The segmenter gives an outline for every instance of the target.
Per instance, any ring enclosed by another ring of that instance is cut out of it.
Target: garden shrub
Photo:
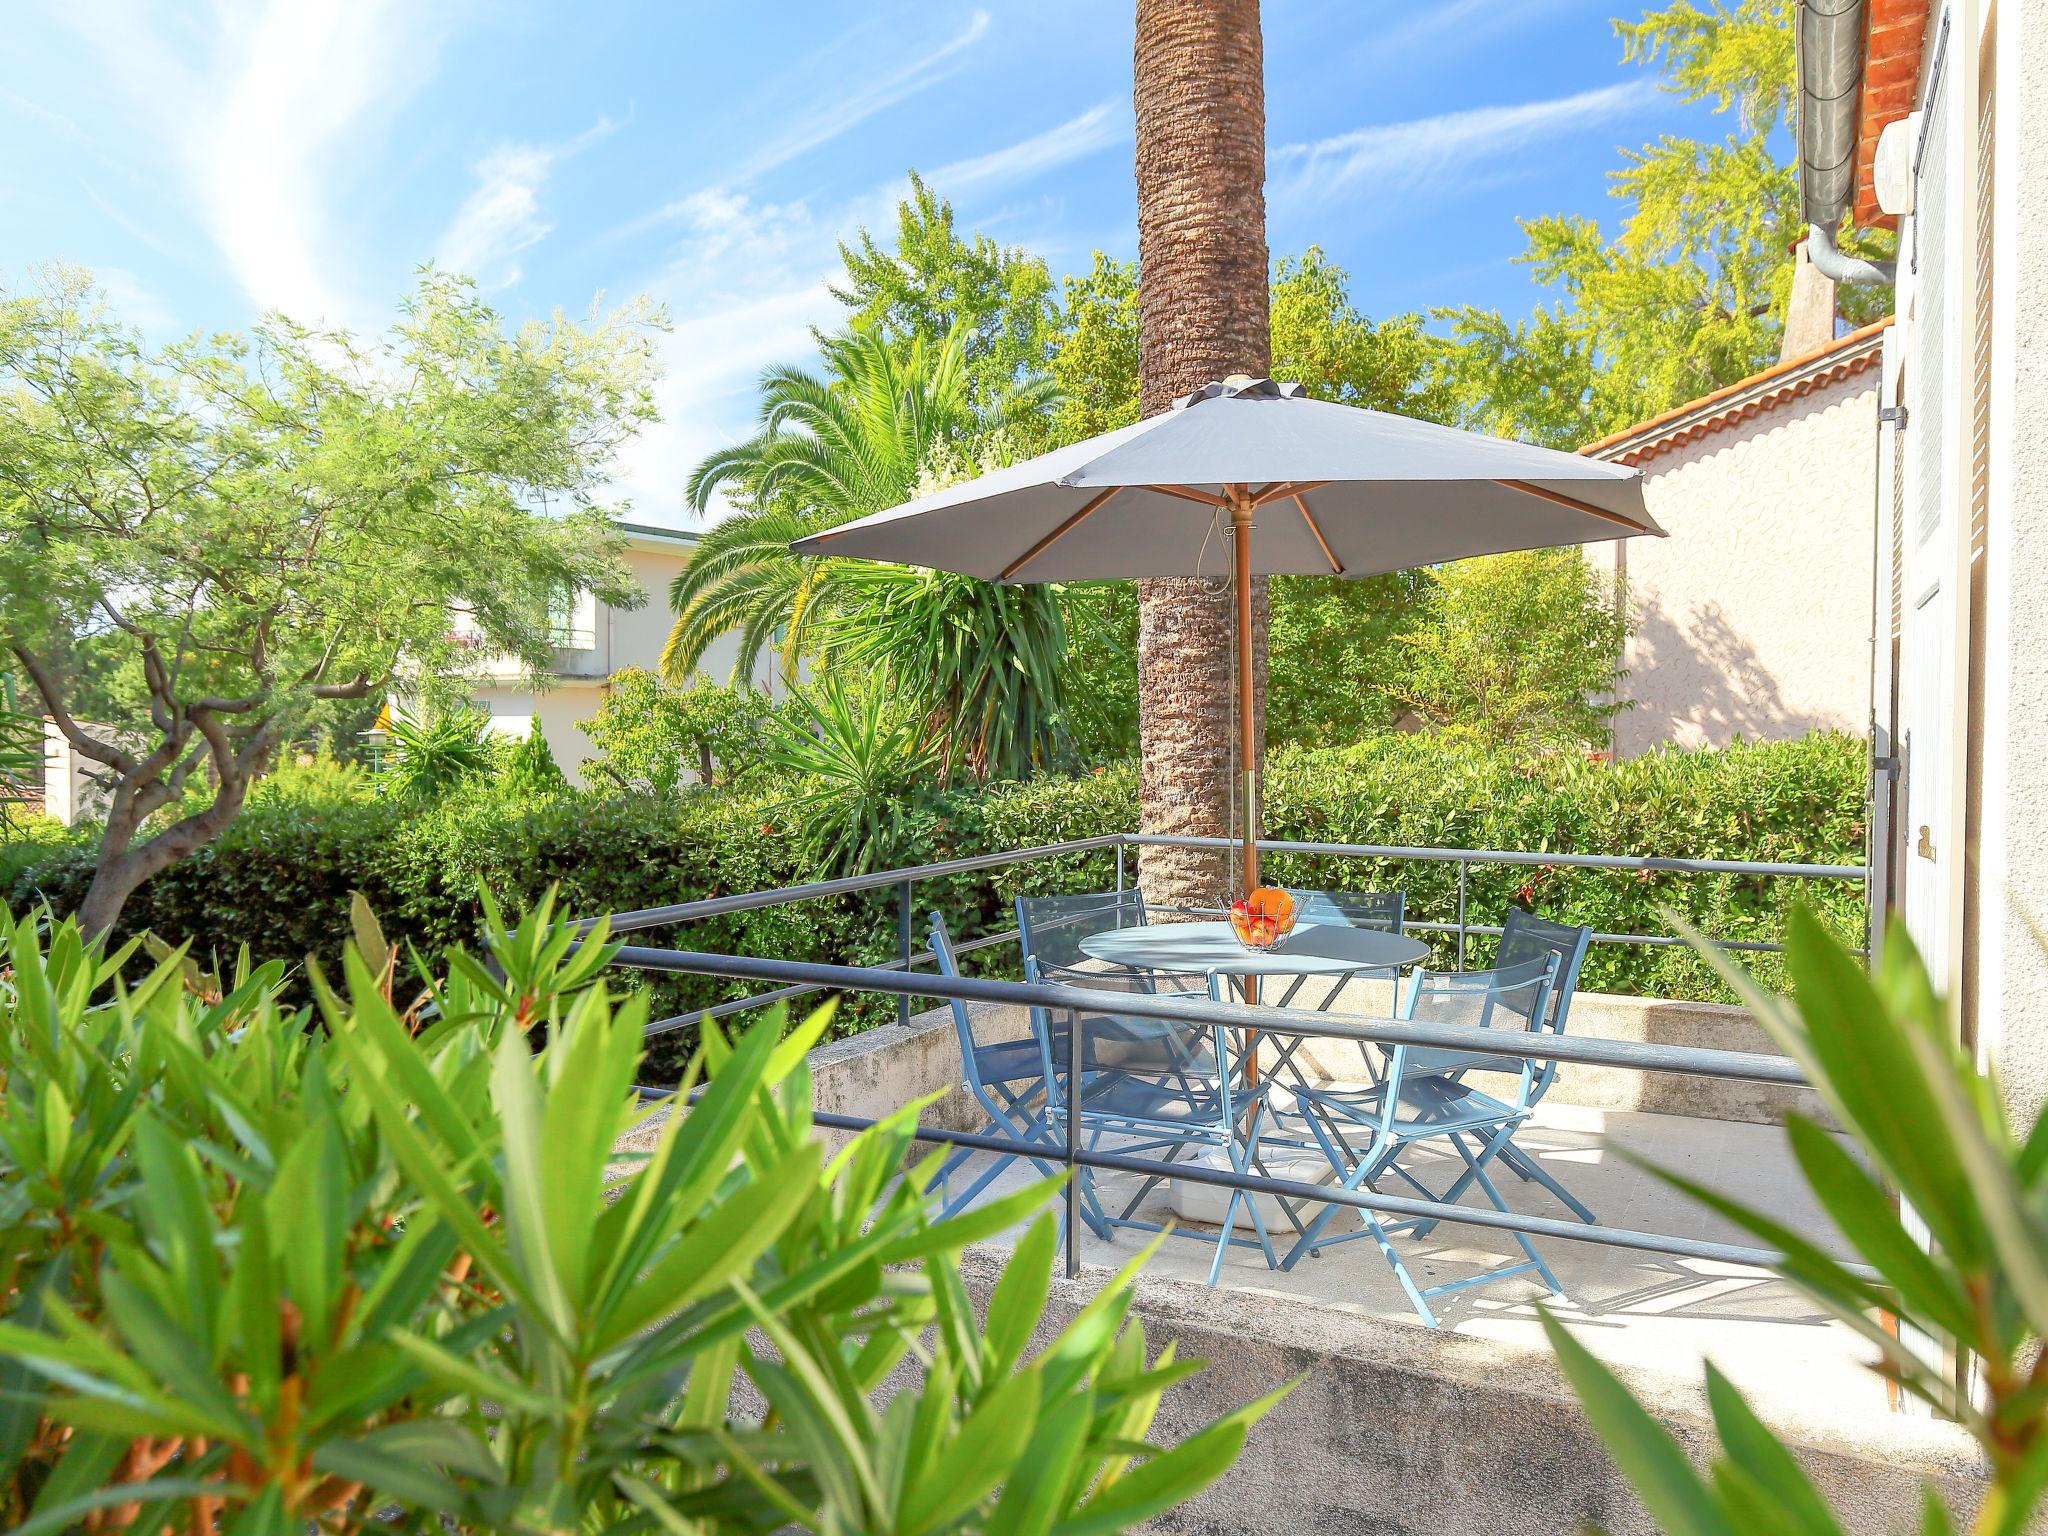
[[[610,949],[541,908],[512,928],[489,916],[490,968],[460,950],[417,970],[391,953],[374,914],[358,902],[343,963],[316,983],[312,1009],[285,1005],[277,962],[207,976],[174,951],[115,986],[123,961],[33,911],[0,929],[0,1528],[17,1532],[436,1533],[488,1536],[577,1531],[765,1533],[793,1528],[929,1536],[1136,1529],[1217,1481],[1287,1384],[1176,1440],[1156,1429],[1162,1396],[1198,1370],[1131,1315],[1144,1249],[1066,1325],[1043,1324],[1057,1246],[1047,1179],[949,1216],[935,1215],[939,1154],[913,1153],[911,1119],[891,1115],[830,1157],[814,1136],[807,1055],[830,1010],[788,1028],[779,1009],[728,1035],[709,1031],[688,1075],[703,1096],[658,1127],[635,1092],[648,1002],[603,985]],[[960,1252],[1030,1221],[981,1310],[969,1304]]]
[[[501,789],[473,791],[421,809],[356,796],[319,800],[293,793],[261,794],[223,839],[145,885],[128,904],[122,931],[151,930],[227,960],[244,941],[258,957],[335,959],[352,891],[363,890],[393,933],[429,952],[476,936],[483,887],[512,903],[533,903],[554,883],[575,911],[621,911],[813,881],[775,782],[729,791],[690,789],[669,797],[582,791],[531,802]],[[1312,841],[1854,864],[1864,861],[1863,745],[1834,734],[1697,753],[1666,751],[1609,765],[1565,753],[1522,759],[1413,736],[1383,735],[1346,749],[1275,752],[1266,773],[1268,835]],[[1496,922],[1510,901],[1608,933],[1669,933],[1668,906],[1718,938],[1776,940],[1791,902],[1808,899],[1838,936],[1862,942],[1862,890],[1856,882],[1472,865],[1466,895],[1472,923]],[[1060,842],[1137,827],[1137,772],[1124,764],[1086,776],[955,790],[912,807],[903,834],[915,863]],[[896,892],[885,889],[766,909],[650,932],[647,943],[811,961],[875,963],[897,952]],[[1116,852],[1106,849],[916,885],[918,942],[935,907],[959,937],[1010,927],[1014,895],[1107,887],[1115,881]],[[1454,920],[1458,874],[1452,863],[1272,854],[1266,873],[1283,884],[1405,889],[1414,920]],[[1595,945],[1584,976],[1589,989],[1725,1000],[1722,984],[1684,947]],[[18,906],[39,898],[70,911],[90,881],[91,843],[75,837],[15,866],[0,894]],[[656,1010],[673,1013],[761,990],[746,983],[676,976],[656,985]],[[894,1015],[893,999],[850,999],[840,1027],[855,1030]],[[985,972],[1015,971],[1016,950],[1000,947],[972,957]],[[655,1064],[668,1070],[692,1037],[685,1030]],[[1475,937],[1466,960],[1483,965],[1492,943]],[[1448,936],[1433,939],[1435,963],[1453,963]]]

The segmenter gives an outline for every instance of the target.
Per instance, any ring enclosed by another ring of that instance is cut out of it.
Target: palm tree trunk
[[[1134,88],[1139,215],[1141,415],[1151,415],[1203,383],[1235,374],[1266,375],[1270,370],[1268,253],[1265,235],[1263,61],[1258,0],[1137,0]],[[1237,781],[1231,581],[1220,577],[1152,579],[1139,584],[1139,671],[1142,830],[1156,834],[1228,836]],[[1168,906],[1211,905],[1227,893],[1231,859],[1214,851],[1146,847],[1140,855],[1140,876],[1148,901]],[[1255,740],[1262,744],[1268,607],[1263,577],[1253,587]]]

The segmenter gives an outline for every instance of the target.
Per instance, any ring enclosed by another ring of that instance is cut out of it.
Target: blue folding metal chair
[[[1287,888],[1296,903],[1296,928],[1317,924],[1349,927],[1401,935],[1405,924],[1405,892],[1364,892]],[[1327,1012],[1349,984],[1361,976],[1383,974],[1391,981],[1399,980],[1397,967],[1364,967],[1338,976],[1316,1009]],[[1294,1037],[1284,1042],[1269,1069],[1276,1076],[1284,1070],[1297,1079],[1301,1072],[1292,1059],[1305,1043],[1304,1037]],[[1297,978],[1276,1001],[1276,1006],[1288,1007],[1310,978],[1304,975]],[[1370,1050],[1361,1045],[1361,1051],[1374,1081],[1380,1076],[1379,1064]]]
[[[1554,955],[1559,964],[1543,1028],[1562,1036],[1592,935],[1591,927],[1568,925],[1539,917],[1519,907],[1510,907],[1505,919],[1495,965],[1506,968]],[[1498,1160],[1525,1181],[1540,1183],[1588,1225],[1597,1221],[1593,1212],[1529,1155],[1511,1142],[1500,1149]],[[1557,1062],[1542,1063],[1530,1088],[1528,1102],[1532,1111],[1548,1091],[1558,1071]],[[1472,1183],[1472,1174],[1466,1173],[1446,1192],[1445,1199],[1455,1203]],[[1417,1237],[1425,1236],[1436,1224],[1431,1221],[1416,1228]]]
[[[965,1087],[987,1117],[980,1133],[1005,1135],[1021,1141],[1043,1142],[1054,1156],[1046,1110],[1047,1075],[1042,1044],[1031,1034],[1008,1040],[984,1040],[977,1035],[975,1020],[965,1002],[954,998],[950,1004],[960,1054]],[[949,1215],[965,1207],[1024,1153],[999,1154],[960,1195],[945,1198],[942,1214]],[[931,947],[940,975],[953,978],[961,976],[951,938],[941,915],[931,914]],[[945,1160],[937,1177],[942,1189],[975,1152],[961,1147]],[[1054,1178],[1058,1170],[1052,1161],[1031,1156],[1030,1161],[1043,1177]]]
[[[1509,1210],[1486,1169],[1528,1117],[1540,1065],[1525,1058],[1474,1051],[1396,1045],[1381,1081],[1365,1087],[1331,1086],[1296,1091],[1296,1104],[1346,1190],[1373,1189],[1390,1173],[1426,1198],[1440,1198],[1400,1162],[1411,1149],[1434,1142],[1446,1145],[1466,1165],[1457,1188],[1476,1183],[1497,1210]],[[1559,962],[1551,954],[1505,969],[1460,973],[1415,972],[1406,990],[1399,1017],[1525,1033],[1544,1028]],[[1524,1233],[1514,1233],[1525,1259],[1433,1287],[1419,1286],[1392,1241],[1393,1234],[1435,1224],[1412,1218],[1387,1221],[1374,1211],[1359,1210],[1364,1230],[1332,1237],[1324,1235],[1338,1207],[1326,1204],[1281,1263],[1290,1269],[1303,1254],[1369,1235],[1376,1242],[1424,1323],[1435,1327],[1437,1320],[1428,1302],[1435,1297],[1533,1270],[1553,1293],[1561,1287]],[[1488,1095],[1461,1080],[1473,1070],[1514,1073],[1515,1086],[1507,1098]]]
[[[1026,960],[1026,980],[1074,984],[1077,978],[1104,997],[1100,1012],[1033,1009],[1033,1031],[1042,1051],[1048,1096],[1045,1117],[1055,1138],[1063,1135],[1069,1113],[1078,1113],[1078,1136],[1094,1151],[1106,1137],[1123,1138],[1120,1152],[1150,1154],[1166,1165],[1193,1151],[1222,1150],[1240,1175],[1254,1164],[1264,1106],[1262,1089],[1248,1090],[1233,1081],[1223,1028],[1118,1014],[1115,996],[1153,995],[1149,980],[1141,973],[1093,971],[1055,976],[1033,955]],[[1217,1284],[1226,1251],[1233,1246],[1258,1247],[1270,1267],[1277,1259],[1257,1203],[1242,1190],[1233,1189],[1217,1236],[1186,1226],[1174,1226],[1174,1234],[1216,1243],[1208,1283]],[[1110,1240],[1118,1227],[1157,1233],[1165,1226],[1135,1215],[1145,1198],[1168,1173],[1150,1175],[1118,1214],[1108,1213],[1099,1198],[1092,1169],[1076,1169],[1089,1222]],[[1242,1239],[1234,1234],[1241,1211],[1248,1215],[1254,1235]],[[1078,1063],[1073,1060],[1072,1030],[1080,1029]]]

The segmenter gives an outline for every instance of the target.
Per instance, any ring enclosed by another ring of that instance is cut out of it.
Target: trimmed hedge
[[[260,794],[224,839],[151,882],[129,902],[123,927],[185,939],[225,957],[245,941],[256,955],[335,957],[352,890],[364,891],[390,932],[428,950],[475,939],[480,886],[517,905],[558,882],[569,909],[580,912],[633,909],[815,880],[769,795],[697,790],[668,801],[580,792],[529,805],[484,793],[425,811],[373,800]],[[1662,752],[1608,766],[1563,756],[1526,761],[1449,748],[1435,738],[1385,735],[1346,749],[1275,754],[1265,774],[1269,835],[1307,841],[1860,864],[1864,855],[1863,743],[1834,734],[1699,753]],[[1472,865],[1466,895],[1472,922],[1493,922],[1511,901],[1607,932],[1669,934],[1666,906],[1722,938],[1775,940],[1790,902],[1805,897],[1852,942],[1862,939],[1862,892],[1858,883]],[[1075,780],[1046,779],[948,795],[919,813],[916,830],[920,861],[1053,843],[1137,826],[1136,771],[1121,766]],[[896,952],[895,893],[877,892],[733,915],[650,935],[648,942],[795,959],[872,962]],[[1109,850],[918,884],[918,941],[935,906],[963,936],[1009,926],[1008,902],[1016,893],[1105,888],[1114,882],[1115,854]],[[1456,914],[1457,869],[1450,863],[1273,855],[1266,875],[1279,884],[1405,889],[1412,919],[1450,921]],[[1584,979],[1589,988],[1696,999],[1725,996],[1700,960],[1684,948],[1596,945]],[[91,844],[73,839],[14,872],[4,894],[14,909],[43,896],[66,912],[82,897],[91,871]],[[757,989],[701,977],[661,981],[662,1007],[678,1012]],[[848,1005],[847,1029],[892,1015],[893,1003],[869,997]],[[999,948],[973,958],[1014,973],[1016,951]],[[1491,941],[1472,940],[1467,963],[1485,963]],[[1437,963],[1451,963],[1449,938],[1435,941]]]

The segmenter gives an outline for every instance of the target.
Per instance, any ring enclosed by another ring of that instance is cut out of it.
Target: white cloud
[[[621,457],[619,488],[634,499],[637,515],[660,521],[683,520],[682,489],[690,469],[708,453],[754,431],[759,373],[770,364],[803,360],[814,353],[813,328],[837,325],[843,313],[828,286],[841,275],[836,246],[860,228],[885,225],[908,190],[907,182],[893,179],[823,210],[802,202],[766,203],[729,188],[707,188],[671,203],[665,215],[679,227],[662,268],[636,286],[667,305],[676,327],[664,340],[665,377],[656,394],[663,421],[640,435]],[[964,188],[987,196],[1117,141],[1128,134],[1128,122],[1106,104],[1008,148],[935,170],[929,180],[943,196]]]
[[[140,330],[149,339],[163,342],[179,334],[179,323],[168,304],[136,274],[126,268],[102,265],[94,268],[93,276],[105,294],[113,315],[123,324]]]
[[[938,167],[924,178],[943,195],[948,197],[992,183],[1011,184],[1028,180],[1112,146],[1129,141],[1132,133],[1128,100],[1117,98],[1100,104],[1051,129],[1003,149]]]
[[[975,10],[964,29],[945,42],[888,73],[869,80],[862,87],[796,117],[785,131],[744,159],[721,179],[737,184],[747,182],[843,134],[866,119],[943,79],[957,67],[956,59],[989,32],[990,18],[986,11]],[[861,61],[841,56],[857,76],[862,73]]]
[[[100,55],[116,99],[138,116],[129,142],[155,147],[239,286],[254,303],[310,320],[346,321],[365,312],[343,281],[347,199],[389,117],[431,77],[444,32],[443,12],[394,0],[224,0],[198,17],[181,17],[147,0],[58,10]]]
[[[1547,100],[1472,109],[1396,123],[1375,125],[1318,141],[1283,145],[1271,154],[1274,197],[1302,201],[1321,201],[1343,193],[1382,195],[1411,190],[1490,160],[1633,114],[1659,98],[1656,85],[1648,80],[1636,80]]]
[[[1569,0],[1438,0],[1413,12],[1366,44],[1372,56],[1384,63],[1387,59],[1426,51],[1439,60],[1448,53],[1466,53],[1480,43],[1567,7]]]
[[[461,205],[437,244],[435,262],[442,268],[472,276],[486,288],[504,288],[516,283],[522,273],[514,258],[546,237],[554,227],[541,211],[540,192],[555,166],[615,129],[610,119],[603,120],[563,145],[500,144],[473,167],[478,184]]]
[[[823,101],[809,112],[797,116],[783,133],[716,174],[715,188],[739,188],[843,134],[866,119],[944,79],[958,67],[957,58],[986,34],[991,24],[987,11],[976,10],[960,33],[888,74],[869,81],[858,89]],[[617,241],[672,222],[690,220],[700,212],[699,201],[708,194],[700,190],[664,204],[605,233],[599,243]],[[857,47],[851,37],[840,37],[825,54],[836,71],[843,72],[848,59],[871,55],[875,49]],[[808,89],[799,70],[775,82],[774,94],[785,99],[802,99]]]

